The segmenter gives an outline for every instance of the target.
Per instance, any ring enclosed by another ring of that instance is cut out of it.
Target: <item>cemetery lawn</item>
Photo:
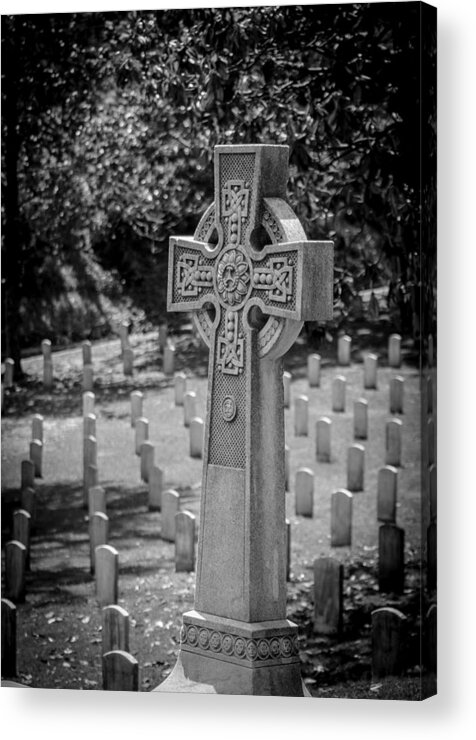
[[[291,490],[298,467],[309,467],[315,472],[314,519],[294,516],[294,491],[287,493],[287,515],[291,523],[291,580],[288,584],[288,616],[299,625],[302,674],[313,697],[420,699],[419,640],[421,516],[419,375],[410,362],[397,371],[379,367],[379,390],[363,390],[363,367],[357,352],[351,367],[337,369],[324,354],[320,388],[309,388],[306,376],[307,347],[299,341],[284,359],[284,368],[293,373],[292,398],[304,392],[310,399],[309,437],[293,436],[293,408],[286,410],[286,440],[291,449]],[[82,425],[81,348],[54,353],[56,379],[53,394],[43,392],[40,380],[41,359],[33,356],[24,362],[28,378],[23,386],[6,391],[2,432],[2,542],[10,539],[12,512],[19,507],[20,462],[28,456],[32,414],[44,414],[43,480],[37,482],[38,513],[31,551],[31,571],[27,575],[26,602],[18,606],[19,681],[43,688],[101,689],[101,611],[95,600],[94,579],[90,574],[87,513],[82,504]],[[183,409],[174,405],[172,381],[162,376],[155,335],[134,335],[130,341],[135,353],[135,377],[124,379],[117,340],[93,344],[97,424],[99,482],[106,488],[110,532],[109,543],[119,551],[119,603],[131,616],[130,651],[140,663],[141,690],[148,691],[161,682],[172,669],[178,651],[181,614],[193,606],[194,574],[175,573],[173,545],[160,539],[160,513],[147,511],[147,486],[139,480],[139,459],[134,452],[134,432],[130,425],[130,391],[137,389],[144,391],[144,414],[150,421],[149,439],[155,444],[155,461],[165,472],[165,487],[179,491],[182,507],[199,517],[201,461],[189,457],[188,430],[183,427]],[[403,467],[399,470],[397,524],[405,529],[405,591],[401,596],[383,595],[378,592],[376,576],[377,558],[376,485],[378,468],[384,465],[384,429],[388,418],[388,383],[395,373],[405,377],[405,412],[403,417]],[[352,440],[353,401],[363,397],[369,401],[369,440],[360,442],[365,448],[365,491],[354,495],[352,548],[329,548],[330,493],[346,486],[346,451]],[[371,684],[370,613],[380,606],[394,606],[406,614],[408,626],[408,664],[404,676]],[[344,563],[345,629],[341,639],[312,634],[313,560],[322,555],[332,555]],[[187,372],[187,388],[196,391],[199,414],[205,416],[207,392],[207,353],[197,342],[184,337],[176,343],[176,369]],[[323,414],[332,419],[332,463],[316,463],[314,451],[314,425]],[[347,404],[345,413],[331,413],[330,386],[337,371],[347,378]]]

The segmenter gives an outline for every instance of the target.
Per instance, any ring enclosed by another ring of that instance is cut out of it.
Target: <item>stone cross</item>
[[[207,418],[204,439],[202,497],[195,602],[195,610],[183,616],[180,663],[162,690],[179,691],[178,673],[216,693],[302,695],[295,625],[286,620],[286,553],[283,382],[281,357],[295,341],[305,320],[329,320],[332,316],[333,282],[333,243],[308,241],[297,217],[285,201],[289,147],[273,145],[217,146],[214,150],[215,200],[206,210],[192,238],[172,237],[170,241],[168,284],[168,310],[192,312],[197,329],[210,350]]]

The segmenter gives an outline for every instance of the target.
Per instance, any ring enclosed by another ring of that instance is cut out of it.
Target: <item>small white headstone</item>
[[[145,417],[141,417],[136,420],[135,425],[135,452],[138,457],[141,453],[141,447],[143,443],[149,439],[149,421]]]
[[[12,539],[24,545],[26,549],[26,560],[25,565],[27,569],[29,569],[30,561],[30,545],[31,523],[31,516],[29,512],[20,508],[13,513],[13,524]]]
[[[352,494],[346,490],[338,490],[331,495],[331,547],[346,546],[351,546],[352,522]]]
[[[174,542],[176,533],[175,526],[175,515],[179,512],[180,499],[179,495],[176,491],[170,490],[162,492],[162,505],[161,509],[162,515],[161,538],[167,541]]]
[[[300,468],[296,474],[295,497],[295,503],[296,515],[299,516],[313,517],[314,489],[314,474],[312,470],[308,468]]]
[[[333,558],[321,557],[314,561],[314,609],[313,632],[321,634],[338,634],[342,632],[343,620],[343,565]]]
[[[284,408],[290,408],[291,402],[291,383],[292,377],[290,372],[284,371],[283,374],[283,378],[284,400]]]
[[[43,365],[43,385],[45,389],[50,390],[53,386],[54,376],[53,363],[51,359],[47,361],[45,358]]]
[[[143,396],[142,392],[138,391],[134,391],[130,394],[131,406],[131,427],[135,427],[136,421],[139,418],[143,416]]]
[[[83,401],[83,418],[90,414],[94,414],[95,394],[92,392],[84,392],[82,397]]]
[[[312,354],[308,356],[307,365],[308,381],[310,387],[319,387],[320,385],[321,356],[318,354]]]
[[[193,391],[187,391],[184,395],[184,426],[188,428],[190,425],[192,418],[197,417],[196,408],[196,393]]]
[[[101,486],[94,486],[89,489],[88,496],[88,504],[89,518],[91,519],[95,513],[102,513],[106,514],[106,494],[105,489]]]
[[[398,419],[392,419],[386,423],[386,456],[385,461],[387,465],[398,467],[401,467],[401,447],[402,443],[401,439],[402,433],[402,421]]]
[[[182,512],[177,512],[175,516],[175,568],[176,572],[184,571],[189,572],[193,572],[195,565],[195,516],[186,510]]]
[[[385,607],[372,611],[372,680],[375,681],[390,675],[397,675],[402,674],[405,639],[405,616],[395,608]]]
[[[332,386],[332,410],[335,412],[345,412],[346,381],[345,376],[336,376],[333,381]]]
[[[359,444],[354,444],[348,448],[347,461],[347,490],[354,492],[364,491],[364,467],[365,451],[363,446]]]
[[[25,580],[26,558],[27,551],[25,545],[15,540],[11,540],[5,544],[5,586],[6,596],[14,602],[23,602],[25,598]]]
[[[96,547],[95,556],[96,594],[100,606],[106,606],[112,604],[116,604],[118,599],[118,551],[113,547],[107,544]]]
[[[52,348],[51,341],[47,339],[46,339],[41,342],[41,348],[43,357],[45,361],[47,360],[51,360],[52,354]]]
[[[166,376],[171,376],[174,374],[175,364],[175,347],[168,345],[163,349],[163,371]]]
[[[294,408],[294,422],[295,436],[308,436],[308,411],[309,401],[308,397],[304,395],[300,395],[295,399]]]
[[[368,436],[368,402],[364,399],[360,399],[354,402],[354,438],[366,440]]]
[[[175,406],[183,406],[184,402],[184,395],[186,391],[186,376],[184,372],[175,373],[174,380],[174,390]]]
[[[190,457],[202,459],[203,449],[204,422],[200,417],[194,417],[190,423]]]
[[[90,413],[83,417],[83,437],[87,437],[89,436],[96,437],[96,414]]]
[[[22,460],[21,465],[21,489],[34,488],[35,467],[33,461],[29,460]]]
[[[132,349],[126,346],[123,351],[123,372],[125,376],[133,376],[134,353]]]
[[[11,387],[13,385],[14,369],[14,360],[11,358],[7,358],[5,361],[5,368],[3,382],[4,387],[7,388]]]
[[[83,505],[87,508],[89,505],[89,490],[98,484],[98,469],[96,465],[89,465],[84,469],[83,486]]]
[[[44,420],[43,416],[39,414],[35,414],[32,418],[32,439],[37,439],[43,442],[43,424]]]
[[[82,344],[82,348],[83,366],[92,365],[92,346],[90,340],[85,340]]]
[[[402,593],[404,586],[404,530],[392,524],[384,524],[379,527],[379,556],[378,573],[379,591],[387,593]]]
[[[33,439],[30,443],[29,448],[30,454],[30,458],[34,465],[35,477],[42,478],[42,461],[43,443],[37,439]]]
[[[168,327],[166,323],[160,323],[159,326],[158,333],[159,347],[161,352],[163,352],[167,345],[168,337]]]
[[[388,466],[381,468],[378,472],[377,495],[377,520],[382,522],[394,524],[396,520],[397,488],[398,476],[398,472],[396,468],[392,466]]]
[[[332,421],[327,417],[321,417],[316,423],[316,461],[329,463],[331,460],[331,435]]]
[[[163,472],[159,467],[154,465],[149,472],[149,489],[148,508],[152,511],[161,509],[161,501],[163,486]]]
[[[338,365],[345,366],[349,366],[351,363],[351,339],[349,335],[344,335],[339,337],[338,342]]]
[[[122,650],[127,652],[129,649],[129,614],[125,609],[117,605],[109,605],[102,608],[102,654],[115,650]]]
[[[388,362],[390,367],[399,368],[401,364],[401,336],[398,334],[393,334],[389,336],[388,345]]]
[[[127,652],[119,650],[115,650],[104,654],[102,658],[103,690],[108,691],[128,691],[139,692],[139,665],[137,660]]]
[[[368,353],[364,358],[364,389],[377,389],[377,377],[378,359],[377,355],[372,353]]]
[[[97,442],[96,438],[92,436],[88,436],[83,438],[83,465],[84,471],[88,465],[92,465],[97,466]]]
[[[141,444],[140,459],[140,471],[141,479],[148,484],[150,471],[154,465],[154,445],[150,442],[145,442]]]
[[[100,511],[96,511],[91,515],[89,522],[90,554],[90,572],[95,573],[95,568],[96,548],[107,544],[108,540],[109,524],[109,519],[105,513]]]
[[[403,407],[404,385],[404,378],[400,376],[396,376],[390,379],[390,413],[395,414],[403,414]]]
[[[83,392],[90,392],[93,390],[94,380],[93,367],[90,363],[89,365],[84,365],[83,370]]]

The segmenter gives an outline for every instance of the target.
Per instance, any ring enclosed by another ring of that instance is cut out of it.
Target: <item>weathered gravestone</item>
[[[134,428],[138,418],[142,417],[143,403],[143,395],[141,391],[134,391],[130,394],[131,408],[131,426]]]
[[[379,591],[389,593],[402,593],[404,588],[404,530],[392,524],[384,524],[379,527],[379,551],[378,574]]]
[[[39,414],[35,414],[32,418],[32,434],[31,436],[32,440],[39,440],[43,443],[43,426],[44,420],[43,416]]]
[[[368,353],[364,359],[364,389],[377,389],[377,375],[378,359],[377,355],[372,353]]]
[[[395,376],[390,379],[389,390],[389,405],[390,413],[395,414],[403,414],[404,383],[404,378],[400,376]]]
[[[95,395],[92,391],[88,391],[83,393],[82,399],[83,405],[83,418],[90,414],[94,414]]]
[[[190,427],[191,420],[197,416],[196,407],[196,395],[195,391],[187,391],[184,395],[184,425],[186,428]]]
[[[292,376],[290,372],[284,371],[283,374],[283,380],[284,402],[284,408],[290,408],[291,400],[291,384]]]
[[[133,656],[126,652],[121,650],[115,650],[104,654],[102,658],[103,686],[103,690],[110,691],[139,691],[139,666],[138,662]]]
[[[321,557],[314,561],[314,609],[313,632],[323,634],[338,634],[342,632],[343,622],[343,565],[333,558]]]
[[[34,473],[35,477],[42,478],[42,461],[43,443],[38,439],[32,439],[29,446],[30,458],[34,465]]]
[[[314,474],[312,470],[308,468],[300,468],[296,474],[295,497],[295,510],[297,516],[313,517],[314,493]]]
[[[23,602],[25,599],[25,579],[26,559],[27,549],[22,543],[12,540],[5,544],[5,586],[6,596],[14,602]]]
[[[195,516],[187,511],[180,511],[175,514],[175,570],[178,572],[182,571],[193,572],[195,565]]]
[[[164,348],[163,354],[163,371],[165,375],[170,376],[174,374],[175,360],[175,347],[169,345]]]
[[[83,392],[92,392],[94,385],[94,375],[93,366],[90,364],[84,365],[83,370]]]
[[[142,443],[140,450],[140,473],[141,479],[148,484],[151,469],[154,467],[154,460],[155,450],[154,445],[150,442],[147,441]]]
[[[333,380],[332,387],[332,410],[335,412],[345,412],[345,404],[346,384],[346,380],[344,376],[338,376]]]
[[[162,493],[161,510],[162,515],[161,538],[167,541],[174,542],[176,533],[176,522],[175,517],[179,510],[180,504],[180,498],[178,492],[171,490],[167,490]]]
[[[403,424],[400,419],[391,419],[386,424],[385,438],[386,446],[385,464],[390,466],[401,467],[401,448],[402,442],[401,437]]]
[[[195,609],[183,616],[180,653],[174,671],[158,689],[165,691],[197,691],[232,694],[302,695],[296,626],[286,619],[286,546],[284,460],[284,430],[282,356],[298,336],[303,320],[326,320],[332,317],[332,243],[307,242],[303,229],[285,200],[288,148],[284,146],[244,146],[215,148],[215,201],[203,215],[193,238],[172,238],[169,256],[168,310],[193,311],[197,329],[210,349],[207,422],[205,441]]]
[[[184,372],[175,373],[174,380],[174,397],[176,406],[183,406],[184,400],[184,395],[186,391],[186,376]]]
[[[148,492],[148,508],[152,511],[161,509],[161,501],[163,486],[163,472],[160,467],[154,465],[149,471]]]
[[[364,399],[360,399],[354,402],[354,438],[366,440],[368,436],[368,402]]]
[[[109,605],[102,608],[102,653],[104,654],[111,651],[118,650],[129,652],[129,614],[125,609],[117,605]]]
[[[1,677],[10,678],[17,675],[17,610],[15,605],[7,599],[1,598]]]
[[[386,466],[378,470],[377,497],[377,520],[386,523],[394,524],[396,520],[397,488],[398,472],[396,468],[392,466]]]
[[[347,490],[354,492],[364,491],[364,472],[365,450],[363,446],[359,444],[355,444],[348,447],[347,460]]]
[[[118,553],[116,549],[108,544],[97,546],[95,553],[94,560],[96,576],[96,596],[100,606],[106,606],[112,604],[116,604],[118,599]]]
[[[149,437],[149,421],[145,417],[141,417],[136,420],[135,427],[135,452],[138,457],[141,453],[141,447],[144,442],[148,441]]]
[[[331,433],[332,421],[327,417],[323,417],[316,422],[316,460],[320,462],[331,462]]]
[[[190,423],[190,456],[193,458],[202,458],[203,448],[204,421],[199,417],[193,417]]]
[[[96,549],[97,548],[108,543],[109,526],[109,518],[105,513],[96,511],[91,515],[89,522],[90,554],[90,571],[93,575],[95,571]]]
[[[338,343],[338,357],[337,359],[338,365],[345,366],[349,366],[351,362],[351,337],[347,335],[339,336]]]
[[[401,336],[398,334],[393,334],[389,336],[388,345],[388,363],[390,367],[399,368],[401,364]]]
[[[400,611],[394,608],[385,607],[372,611],[372,679],[376,680],[389,675],[399,675],[403,669],[403,658],[405,654],[405,626],[406,618]]]
[[[34,488],[35,466],[33,460],[21,460],[21,489],[30,488]]]
[[[335,492],[331,495],[331,547],[351,546],[352,532],[352,505],[353,495],[348,491],[343,489]]]
[[[82,344],[82,350],[83,366],[92,365],[92,346],[90,340],[85,340]]]
[[[310,387],[319,387],[320,385],[321,356],[318,354],[312,354],[308,356],[307,365],[308,382]]]
[[[294,410],[295,414],[294,419],[294,428],[296,436],[308,436],[308,417],[309,401],[308,397],[304,395],[300,395],[295,399]]]

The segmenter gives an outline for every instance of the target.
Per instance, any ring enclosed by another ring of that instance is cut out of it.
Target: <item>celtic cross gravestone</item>
[[[249,145],[215,147],[215,201],[207,208],[192,238],[172,237],[170,241],[168,284],[168,310],[192,312],[197,329],[210,350],[207,418],[204,438],[202,498],[194,610],[183,615],[180,655],[172,675],[157,689],[164,691],[207,691],[219,693],[302,695],[296,626],[286,619],[286,550],[283,387],[281,358],[298,336],[304,320],[329,320],[332,316],[333,274],[333,243],[308,241],[298,219],[285,200],[288,157],[287,146]]]

